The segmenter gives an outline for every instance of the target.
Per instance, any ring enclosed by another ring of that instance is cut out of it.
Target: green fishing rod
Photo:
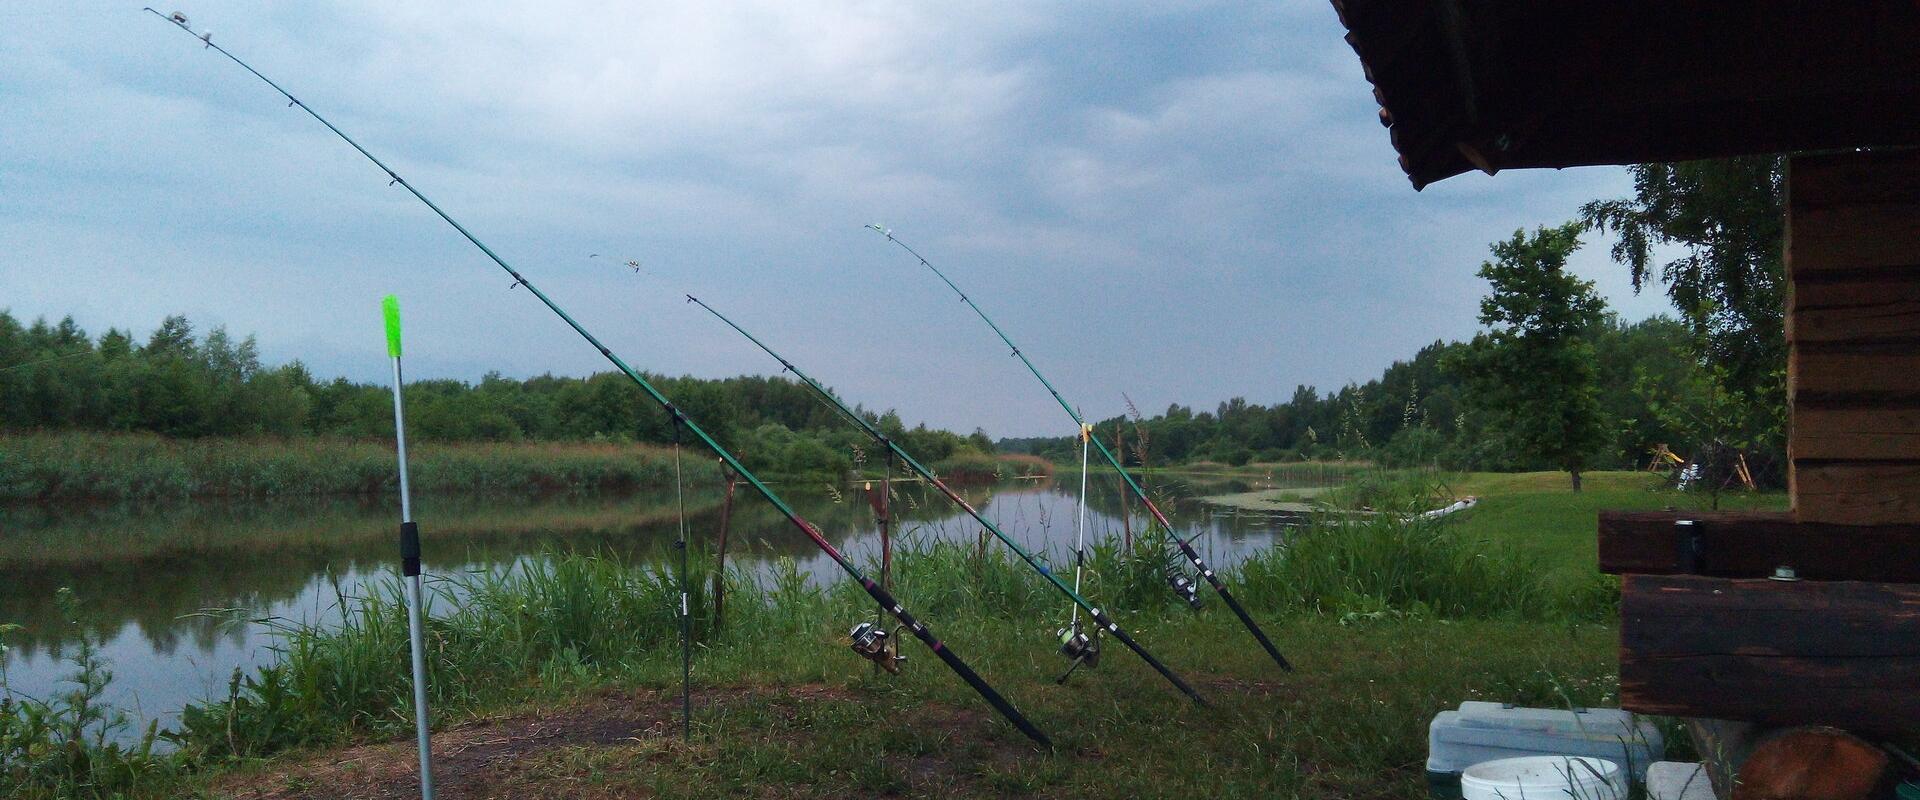
[[[868,578],[810,522],[806,520],[637,371],[633,369],[518,271],[405,179],[313,109],[224,48],[211,42],[211,34],[195,34],[183,14],[164,15],[148,7],[147,11],[175,25],[260,79],[289,101],[289,106],[298,106],[384,172],[394,184],[404,188],[514,279],[510,288],[523,286],[670,415],[676,427],[683,427],[731,467],[882,606],[887,609],[957,675],[1027,737],[1051,749],[1050,739],[906,610],[887,591]]]
[[[1099,630],[1104,630],[1127,646],[1165,679],[1202,706],[1208,705],[1201,695],[1142,646],[1101,609],[1095,606],[1059,578],[1047,566],[1019,544],[876,426],[856,412],[829,390],[753,335],[706,303],[689,294],[688,301],[698,305],[753,343],[826,400],[845,417],[854,423],[948,499],[974,519],[1077,606],[1087,612]],[[1077,663],[1094,644],[1075,630],[1075,635],[1063,636],[1062,653]]]
[[[1292,666],[1217,575],[1204,561],[1189,541],[1181,537],[1168,519],[1110,450],[1096,437],[1091,438],[1092,445],[1118,474],[1131,493],[1145,506],[1185,557],[1213,588],[1275,662],[1284,670],[1292,671]],[[876,224],[866,225],[907,252],[943,282],[990,327],[1083,430],[1086,422],[998,325],[994,323],[974,301],[942,272],[912,248],[895,237],[890,229]],[[1190,604],[1197,607],[1199,599],[1190,582],[1183,576],[1171,576],[1168,583]]]

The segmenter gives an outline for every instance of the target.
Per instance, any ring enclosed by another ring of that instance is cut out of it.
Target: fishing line
[[[1189,542],[1181,539],[1170,521],[1128,472],[1112,451],[1096,438],[1091,442],[1134,496],[1138,498],[1154,519],[1177,545],[1180,553],[1212,587],[1269,655],[1283,670],[1292,671],[1292,666]],[[864,226],[876,231],[911,255],[944,283],[989,326],[1078,425],[1086,425],[1085,421],[991,318],[963,291],[941,271],[907,244],[896,238],[890,229],[877,224]],[[1198,602],[1191,580],[1182,575],[1168,575],[1168,584],[1193,606]]]
[[[688,294],[688,301],[699,306],[756,345],[840,411],[842,416],[858,426],[878,443],[884,446],[905,465],[982,526],[982,540],[989,532],[1079,607],[1087,611],[1094,624],[1119,640],[1162,676],[1198,704],[1205,706],[1206,702],[1200,694],[1138,643],[1100,608],[1096,607],[1066,584],[1045,565],[883,432],[854,411],[824,386],[734,322],[703,301]],[[1079,651],[1073,642],[1062,642],[1062,654],[1072,659],[1076,668],[1086,654]]]
[[[531,294],[592,346],[615,367],[735,471],[882,606],[886,608],[965,683],[1027,737],[1050,749],[1050,740],[1019,711],[888,593],[867,577],[816,528],[703,429],[691,420],[666,396],[501,257],[406,180],[328,120],[223,47],[212,43],[210,36],[195,35],[183,15],[166,16],[148,7],[146,11],[172,24],[252,74],[323,125],[385,173],[393,184],[404,188],[514,279],[513,287],[525,286]]]

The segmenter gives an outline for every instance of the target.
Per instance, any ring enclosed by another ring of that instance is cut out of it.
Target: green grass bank
[[[484,794],[822,797],[880,793],[908,796],[1177,796],[1422,797],[1425,723],[1436,710],[1476,697],[1543,706],[1617,703],[1611,580],[1590,573],[1575,581],[1573,542],[1591,539],[1597,490],[1579,498],[1532,477],[1467,476],[1460,483],[1487,498],[1474,513],[1438,521],[1325,518],[1227,575],[1299,669],[1281,674],[1217,602],[1194,614],[1163,589],[1154,559],[1101,545],[1086,594],[1101,600],[1138,638],[1214,700],[1211,710],[1196,709],[1120,647],[1061,687],[1051,631],[1066,618],[1065,602],[999,551],[952,543],[908,541],[896,561],[896,593],[950,645],[1056,738],[1054,753],[1036,752],[914,642],[902,676],[883,677],[844,649],[845,628],[874,610],[857,588],[843,581],[816,589],[791,567],[759,579],[731,574],[723,619],[704,581],[695,581],[697,735],[689,745],[677,741],[677,576],[664,558],[627,560],[586,551],[498,574],[445,576],[434,581],[428,644],[445,782]],[[410,764],[404,620],[393,583],[367,597],[339,599],[352,612],[339,630],[282,626],[280,662],[235,678],[227,694],[188,711],[179,730],[151,732],[158,749],[113,744],[95,734],[115,713],[90,704],[88,685],[106,673],[84,647],[71,654],[81,681],[65,696],[13,702],[0,717],[0,792],[19,797],[376,797],[404,791]],[[1691,498],[1644,488],[1624,474],[1617,492],[1643,492],[1642,507],[1680,504]]]

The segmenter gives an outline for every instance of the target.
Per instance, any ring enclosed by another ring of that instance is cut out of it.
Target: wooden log
[[[1786,335],[1789,342],[1824,342],[1898,340],[1912,337],[1920,328],[1920,269],[1851,273],[1838,280],[1804,278],[1794,281],[1791,286]]]
[[[1903,342],[1896,345],[1868,346],[1817,346],[1805,343],[1797,344],[1791,354],[1789,368],[1789,388],[1793,394],[1812,393],[1824,395],[1873,394],[1901,395],[1920,391],[1920,346]]]
[[[1879,267],[1920,266],[1920,156],[1909,150],[1802,157],[1794,158],[1790,165],[1787,199],[1789,221],[1786,246],[1787,273],[1794,280],[1825,270],[1854,270]]]
[[[1920,203],[1875,203],[1811,208],[1793,206],[1787,245],[1788,275],[1795,279],[1821,270],[1920,266]]]
[[[1873,525],[1898,524],[1920,519],[1920,462],[1826,462],[1797,459],[1793,462],[1792,489],[1796,519],[1803,522],[1819,522],[1846,525]]]
[[[1829,724],[1860,731],[1894,733],[1920,730],[1920,641],[1920,585],[1883,583],[1741,580],[1702,577],[1630,575],[1623,579],[1621,645],[1622,706],[1640,713],[1743,720],[1776,725]]]
[[[1634,512],[1602,511],[1599,516],[1599,562],[1601,571],[1613,574],[1692,574],[1736,578],[1765,578],[1781,565],[1792,566],[1800,577],[1815,580],[1849,580],[1920,584],[1920,525],[1852,526],[1797,522],[1786,512]],[[1698,564],[1687,564],[1687,533],[1699,537]],[[1693,520],[1691,532],[1680,531],[1678,520]]]
[[[1794,459],[1837,460],[1920,460],[1920,405],[1893,405],[1858,407],[1839,407],[1800,403],[1794,410],[1790,435],[1790,452]]]
[[[1912,152],[1895,150],[1796,156],[1791,163],[1790,207],[1808,208],[1841,204],[1920,202],[1920,160]]]
[[[1720,800],[1730,800],[1737,778],[1737,771],[1758,743],[1763,731],[1759,726],[1745,722],[1704,718],[1685,718],[1684,723],[1716,798]]]
[[[1769,732],[1753,750],[1741,767],[1731,796],[1732,800],[1866,800],[1877,795],[1887,778],[1890,759],[1884,751],[1846,732],[1830,727],[1802,727]]]

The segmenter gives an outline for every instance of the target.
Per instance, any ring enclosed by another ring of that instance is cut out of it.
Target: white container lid
[[[1467,768],[1461,775],[1462,800],[1521,800],[1525,798],[1568,798],[1572,800],[1624,800],[1627,796],[1625,778],[1620,765],[1610,760],[1573,756],[1530,756],[1485,762]]]

